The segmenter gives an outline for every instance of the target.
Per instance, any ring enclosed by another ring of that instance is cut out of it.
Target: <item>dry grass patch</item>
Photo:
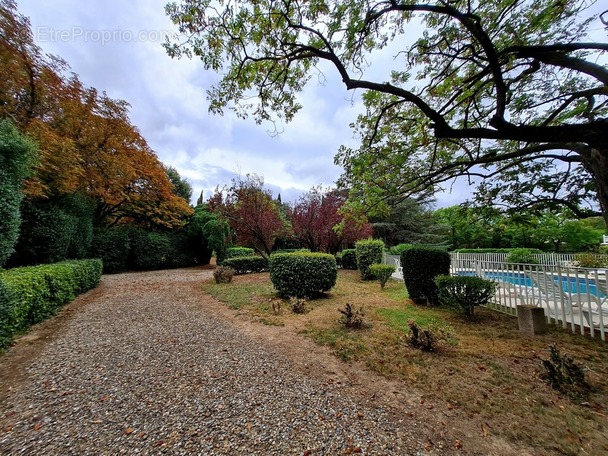
[[[290,326],[314,339],[317,343],[330,346],[341,359],[361,361],[381,375],[404,382],[404,388],[416,388],[435,407],[443,420],[471,420],[476,423],[481,438],[493,434],[530,446],[534,454],[608,454],[608,343],[583,337],[552,327],[547,335],[531,338],[520,335],[514,317],[486,309],[478,309],[474,322],[465,321],[460,315],[448,310],[415,306],[407,301],[403,282],[389,281],[382,290],[376,282],[360,282],[357,271],[341,271],[335,288],[323,298],[309,302],[309,312],[298,316],[290,311],[288,301],[283,301],[279,315],[273,310],[272,302],[277,300],[267,274],[235,277],[234,283],[226,285],[205,284],[205,290],[230,306],[249,313],[267,323]],[[541,359],[549,359],[548,346],[555,343],[562,353],[569,353],[586,371],[592,390],[585,400],[574,400],[557,393],[540,378],[544,372]],[[410,319],[422,327],[444,328],[450,335],[437,352],[424,352],[407,345]],[[350,330],[339,323],[339,312],[347,303],[365,310],[366,329]]]

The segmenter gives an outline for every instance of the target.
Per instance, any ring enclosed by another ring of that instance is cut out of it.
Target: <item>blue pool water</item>
[[[598,296],[598,290],[594,279],[591,278],[587,279],[579,277],[568,277],[562,276],[561,281],[562,289],[569,293],[576,293],[585,294],[588,292],[594,296]],[[525,287],[534,287],[532,280],[523,273],[504,271],[484,271],[485,278],[499,280],[508,283]],[[459,271],[458,275],[472,276],[477,275],[472,271]],[[559,276],[553,276],[553,282],[557,285],[559,280]],[[600,291],[600,298],[604,298],[605,294]]]

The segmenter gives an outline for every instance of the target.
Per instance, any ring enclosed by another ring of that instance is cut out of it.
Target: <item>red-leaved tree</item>
[[[318,251],[331,253],[335,253],[359,240],[370,237],[372,233],[371,225],[367,221],[354,217],[349,214],[342,214],[340,210],[346,201],[346,193],[334,190],[324,192],[319,186],[312,189],[298,200],[293,209],[291,216],[292,227],[295,235],[302,244],[314,252]]]
[[[210,209],[219,212],[228,222],[235,235],[238,244],[244,246],[251,247],[263,256],[269,256],[278,237],[285,236],[289,231],[289,222],[282,217],[278,206],[269,191],[263,189],[263,179],[256,175],[247,175],[245,179],[234,179],[231,187],[222,191],[218,189],[209,202]]]

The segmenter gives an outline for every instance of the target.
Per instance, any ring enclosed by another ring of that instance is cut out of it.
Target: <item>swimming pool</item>
[[[565,276],[561,276],[561,284],[563,290],[569,293],[578,294],[576,293],[584,294],[588,293],[594,296],[598,296],[598,288],[594,279],[590,278]],[[523,273],[512,271],[484,271],[484,278],[497,280],[515,285],[525,287],[532,287],[536,288],[532,280]],[[478,275],[473,271],[459,271],[457,275],[470,276]],[[553,275],[553,282],[558,285],[560,278],[558,275]],[[607,296],[600,290],[599,295],[602,299]]]

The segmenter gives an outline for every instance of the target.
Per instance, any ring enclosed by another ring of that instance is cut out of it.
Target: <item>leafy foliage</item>
[[[323,252],[335,254],[344,246],[349,246],[358,240],[368,238],[371,234],[372,230],[371,226],[367,221],[352,217],[348,213],[343,214],[341,210],[346,200],[346,194],[335,190],[331,191],[324,191],[320,188],[313,188],[299,199],[290,214],[291,223],[294,234],[301,244],[313,252]]]
[[[508,263],[525,264],[538,264],[540,261],[536,258],[536,254],[541,252],[533,250],[522,248],[517,248],[510,251],[505,261]]]
[[[103,263],[103,273],[119,273],[127,270],[128,266],[129,254],[131,247],[128,227],[107,228],[103,227],[95,229],[89,253],[90,257],[101,258]]]
[[[269,260],[270,278],[279,295],[286,297],[309,298],[313,297],[320,293],[326,292],[335,286],[337,279],[337,268],[336,261],[333,255],[320,253],[299,252],[295,253],[273,254]]]
[[[360,272],[361,278],[363,280],[372,280],[376,277],[370,272],[370,265],[375,264],[382,263],[384,251],[384,242],[381,240],[368,239],[359,241],[355,244],[357,267]]]
[[[17,12],[16,2],[7,0],[0,5],[0,68],[5,76],[0,83],[0,118],[12,118],[21,132],[26,133],[38,143],[38,165],[25,183],[24,191],[29,199],[58,199],[78,192],[95,202],[94,221],[96,225],[126,222],[152,228],[167,228],[180,227],[192,212],[187,201],[173,192],[175,188],[155,154],[130,120],[128,103],[122,100],[114,100],[93,88],[86,88],[61,58],[46,55],[34,42],[29,20]]]
[[[384,287],[386,283],[391,277],[394,272],[395,272],[396,268],[394,265],[385,264],[372,264],[369,269],[371,274],[380,281],[381,288],[385,288]]]
[[[370,207],[377,207],[384,199],[433,190],[457,176],[488,179],[478,192],[487,203],[524,206],[564,204],[582,215],[597,212],[594,207],[599,200],[604,214],[608,205],[608,156],[605,118],[608,111],[608,70],[596,61],[608,50],[608,43],[597,43],[587,35],[592,21],[583,19],[590,2],[542,0],[525,2],[505,1],[432,0],[425,3],[363,0],[339,1],[281,2],[273,0],[239,1],[217,5],[209,1],[189,0],[169,3],[165,10],[186,38],[164,44],[170,56],[198,56],[205,68],[222,73],[222,78],[209,92],[211,112],[220,113],[229,106],[242,118],[252,114],[258,123],[278,118],[290,121],[301,107],[297,99],[307,82],[328,65],[333,66],[348,90],[366,90],[362,96],[367,112],[359,117],[355,129],[361,138],[360,149],[342,148],[335,161],[346,170],[342,180],[355,202],[362,197]],[[389,46],[396,57],[381,75],[370,70]]]
[[[0,268],[13,252],[13,248],[19,237],[19,230],[21,222],[20,205],[23,195],[21,191],[23,181],[30,172],[30,166],[35,156],[36,149],[32,141],[21,134],[12,123],[7,120],[0,120]]]
[[[247,247],[229,247],[226,252],[226,258],[228,259],[238,257],[255,256],[256,252],[252,249]]]
[[[11,341],[13,336],[53,314],[63,305],[72,300],[76,295],[87,291],[97,286],[101,277],[102,265],[100,260],[80,260],[33,267],[16,268],[0,272],[0,319],[0,347],[7,346]]]
[[[467,319],[472,319],[474,315],[474,308],[478,306],[483,306],[487,304],[494,295],[497,286],[495,282],[478,277],[468,276],[451,276],[445,275],[434,278],[437,286],[437,293],[439,301],[446,306],[462,311]]]
[[[400,260],[403,272],[404,282],[410,298],[416,303],[425,303],[428,305],[433,305],[437,303],[437,287],[434,280],[438,275],[449,275],[450,269],[450,257],[447,251],[443,249],[434,247],[417,246],[402,252]]]
[[[258,255],[253,256],[236,257],[225,259],[222,264],[223,266],[232,268],[238,276],[239,275],[249,273],[263,272],[269,269],[269,262],[268,258]]]
[[[357,264],[356,249],[343,249],[338,255],[340,259],[340,265],[343,269],[347,269],[354,270],[358,269]]]
[[[263,179],[255,175],[249,175],[244,179],[233,180],[232,186],[224,191],[217,189],[215,194],[210,198],[209,204],[210,210],[219,214],[226,220],[235,234],[239,245],[248,246],[252,248],[259,254],[263,256],[269,256],[278,237],[283,236],[290,231],[287,221],[283,218],[278,206],[269,192],[263,189]]]

